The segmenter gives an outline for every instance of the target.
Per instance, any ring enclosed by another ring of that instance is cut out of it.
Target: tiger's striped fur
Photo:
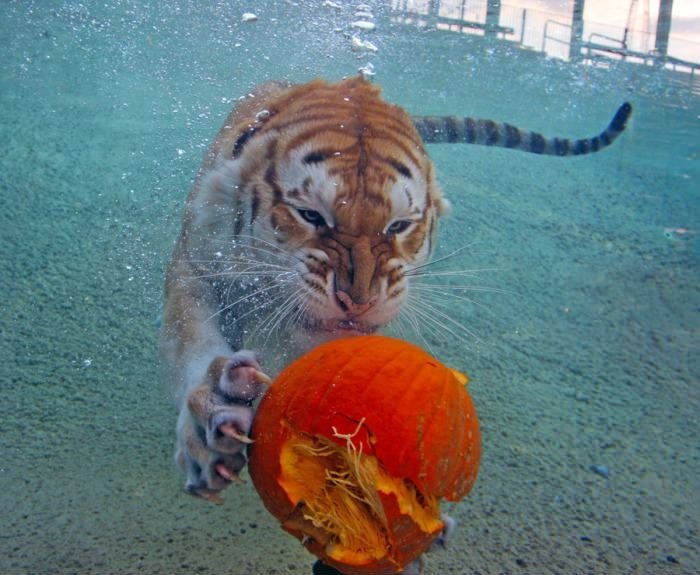
[[[404,110],[381,100],[378,89],[358,77],[334,84],[317,81],[295,87],[275,82],[262,85],[236,105],[207,153],[188,200],[179,237],[167,272],[160,356],[179,402],[177,460],[187,474],[187,490],[210,498],[236,478],[245,461],[245,436],[252,420],[252,404],[264,380],[255,354],[240,350],[250,341],[262,344],[277,337],[291,360],[295,341],[303,348],[332,337],[372,332],[393,320],[408,297],[410,272],[427,262],[434,241],[438,219],[447,209],[423,142],[453,141],[492,144],[545,153],[560,150],[563,145],[540,140],[507,125],[459,122],[449,119],[412,119]],[[611,142],[622,130],[630,110],[622,110],[598,141],[566,146],[566,151],[591,151]]]

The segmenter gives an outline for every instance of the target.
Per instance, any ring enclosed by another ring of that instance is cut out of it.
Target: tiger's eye
[[[400,233],[406,230],[410,226],[412,222],[408,220],[399,220],[392,223],[387,229],[387,234],[391,235],[395,235]]]
[[[299,215],[307,222],[318,228],[322,227],[327,225],[325,219],[319,212],[314,210],[297,208]]]

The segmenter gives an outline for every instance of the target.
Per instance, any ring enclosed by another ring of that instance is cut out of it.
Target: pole
[[[668,48],[671,25],[673,0],[661,0],[660,3],[656,32],[655,48],[657,56],[662,59],[666,58],[668,54]]]
[[[485,28],[485,33],[486,37],[497,37],[498,29],[500,19],[501,5],[501,0],[488,0],[487,5]]]
[[[585,0],[574,0],[574,3],[572,15],[572,31],[570,43],[569,58],[572,61],[578,61],[582,58],[581,50],[583,42],[583,17]]]

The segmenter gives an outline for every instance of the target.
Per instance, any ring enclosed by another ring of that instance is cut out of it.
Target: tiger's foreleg
[[[221,333],[217,319],[217,301],[210,285],[203,279],[197,278],[185,259],[174,258],[166,283],[166,296],[160,349],[161,361],[175,393],[180,412],[177,425],[176,460],[186,474],[186,491],[219,502],[218,492],[238,479],[238,474],[245,464],[245,448],[250,441],[248,434],[253,418],[252,402],[263,392],[268,379],[261,371],[256,355],[248,350],[233,352]]]

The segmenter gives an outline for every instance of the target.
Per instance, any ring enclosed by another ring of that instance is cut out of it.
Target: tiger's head
[[[298,322],[309,331],[328,334],[369,333],[393,320],[406,300],[408,285],[406,272],[426,262],[435,237],[438,217],[444,212],[446,204],[435,181],[433,167],[409,116],[401,108],[382,102],[377,88],[357,77],[337,84],[317,82],[287,89],[257,112],[258,121],[237,139],[230,154],[236,157],[236,180],[251,204],[251,236],[273,244],[291,256],[296,273],[293,282],[283,282],[301,311]]]

